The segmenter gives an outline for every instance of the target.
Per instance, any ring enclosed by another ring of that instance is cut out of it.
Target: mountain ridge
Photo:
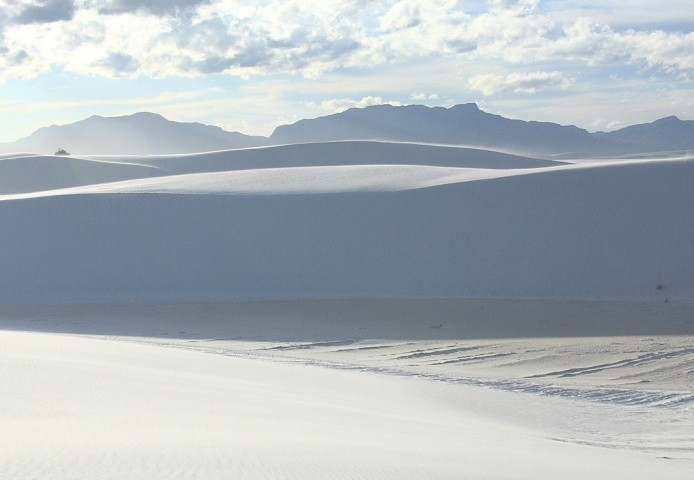
[[[330,141],[363,139],[391,141],[406,141],[466,146],[519,151],[523,153],[540,154],[565,153],[567,147],[571,150],[595,150],[592,146],[593,139],[588,132],[573,126],[562,126],[548,122],[529,122],[507,119],[501,116],[484,112],[473,102],[448,108],[417,105],[400,106],[382,105],[363,108],[353,108],[340,113],[314,119],[301,120],[293,124],[278,126],[270,137],[270,143],[280,143]]]
[[[675,116],[664,117],[653,122],[629,126],[612,132],[590,132],[576,126],[549,122],[512,119],[482,111],[474,102],[446,107],[380,105],[350,109],[337,113],[278,126],[269,137],[251,136],[238,132],[228,132],[216,126],[170,121],[158,113],[142,112],[114,117],[93,116],[67,125],[53,125],[36,130],[33,134],[13,142],[0,143],[0,153],[23,152],[50,154],[60,146],[75,154],[103,154],[107,155],[148,154],[183,154],[275,145],[360,140],[371,140],[465,146],[540,156],[608,156],[694,149],[694,120],[681,120]]]
[[[131,115],[112,117],[93,116],[67,125],[53,125],[38,129],[31,135],[0,147],[0,151],[8,151],[9,147],[14,147],[14,151],[24,151],[43,154],[53,153],[57,147],[65,147],[70,153],[81,154],[177,154],[258,146],[265,143],[264,137],[253,137],[237,132],[227,132],[219,127],[195,123],[187,123],[171,121],[159,114],[148,112],[138,112]]]

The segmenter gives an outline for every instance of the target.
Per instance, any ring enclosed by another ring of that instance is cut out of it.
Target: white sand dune
[[[692,464],[692,391],[673,390],[654,370],[683,373],[692,356],[691,337],[640,336],[558,339],[541,338],[560,326],[551,313],[531,332],[540,338],[492,339],[475,339],[460,333],[484,327],[497,333],[510,324],[533,325],[538,313],[554,308],[590,320],[586,328],[602,334],[601,324],[612,317],[621,319],[613,332],[629,332],[629,318],[648,322],[651,307],[604,304],[572,304],[480,302],[370,302],[355,301],[216,305],[25,307],[3,310],[3,328],[32,329],[40,333],[3,332],[0,336],[0,357],[6,394],[0,397],[4,431],[0,472],[6,477],[117,478],[200,478],[230,475],[236,478],[363,478],[439,478],[478,477],[494,479],[565,478],[688,478]],[[597,365],[615,365],[620,359],[622,376],[641,373],[655,380],[651,385],[633,389],[599,377],[572,383],[527,377],[571,365]],[[667,320],[666,330],[689,318],[685,308],[663,304],[656,312],[658,321]],[[661,360],[635,362],[644,353],[661,354]],[[440,361],[467,356],[468,361],[455,364]],[[675,370],[663,356],[684,362]],[[64,333],[98,336],[75,338]],[[497,368],[503,357],[508,366]]]
[[[0,154],[0,160],[11,159],[23,157],[39,156],[37,154],[22,152],[16,152],[14,153],[4,153]]]
[[[22,199],[61,195],[118,193],[123,194],[143,193],[243,195],[293,195],[368,192],[389,192],[410,190],[435,186],[521,174],[524,170],[473,169],[446,167],[405,165],[347,165],[328,167],[324,166],[241,170],[197,173],[111,182],[91,185],[63,188],[25,194],[5,195],[4,199]]]
[[[0,195],[34,192],[111,182],[121,180],[158,176],[166,172],[156,167],[123,161],[113,162],[92,160],[63,156],[32,156],[6,156],[0,159]]]
[[[694,463],[694,249],[694,160],[690,157],[589,160],[563,164],[470,149],[370,142],[340,142],[169,157],[62,158],[33,156],[0,158],[0,247],[1,478],[506,478],[689,479]]]
[[[393,299],[387,300],[339,300],[229,303],[221,304],[91,305],[3,306],[2,327],[8,330],[46,332],[129,339],[208,352],[287,359],[330,367],[352,367],[384,372],[417,375],[465,383],[472,377],[488,386],[561,396],[568,393],[580,397],[628,404],[694,402],[694,373],[687,367],[694,359],[694,306],[674,303],[594,301]],[[621,391],[619,399],[608,397]]]
[[[508,169],[536,168],[563,165],[557,162],[477,149],[442,146],[364,141],[353,141],[255,148],[185,155],[143,156],[97,156],[83,157],[24,155],[3,155],[0,159],[0,196],[27,193],[50,195],[54,190],[171,175],[211,173],[227,173],[221,177],[209,175],[207,182],[217,186],[237,177],[230,172],[246,171],[238,176],[247,179],[252,184],[256,178],[248,178],[255,169],[295,169],[299,167],[362,166],[378,166],[409,167],[416,166],[495,169],[497,174]],[[183,189],[192,184],[200,184],[200,180],[196,177],[171,180],[165,183]],[[303,187],[294,181],[293,190],[299,190]],[[382,180],[375,179],[370,182],[376,187]],[[277,179],[271,178],[267,182],[277,183]]]
[[[135,157],[139,162],[183,173],[190,173],[206,171],[221,171],[263,168],[354,165],[415,165],[468,168],[512,169],[517,168],[537,168],[563,164],[563,162],[475,148],[428,144],[369,141],[341,141],[283,145],[184,155],[145,156],[141,157],[123,156],[94,156],[89,158],[117,161],[132,161]]]
[[[230,301],[255,299],[425,297],[446,298],[574,298],[694,300],[694,251],[689,247],[694,230],[693,197],[694,160],[569,165],[534,169],[472,169],[428,166],[362,165],[355,165],[248,170],[171,176],[0,197],[2,255],[0,259],[0,302]]]

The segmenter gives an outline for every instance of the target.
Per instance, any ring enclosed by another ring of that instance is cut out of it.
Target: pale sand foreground
[[[0,336],[4,394],[0,399],[4,431],[0,475],[4,478],[518,478],[688,478],[694,466],[694,336],[691,304],[513,301],[357,300],[193,305],[17,307],[1,309]],[[594,337],[578,336],[574,322],[584,319],[579,330]]]
[[[0,478],[351,478],[614,479],[691,478],[694,465],[694,284],[693,156],[560,163],[464,148],[372,142],[341,142],[179,156],[70,159],[19,156],[0,158]]]

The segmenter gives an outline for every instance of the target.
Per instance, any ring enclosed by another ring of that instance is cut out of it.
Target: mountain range
[[[236,132],[228,132],[218,127],[196,123],[184,123],[171,121],[158,114],[141,112],[129,116],[109,117],[93,116],[77,122],[65,125],[40,128],[31,135],[11,143],[0,144],[0,152],[27,152],[41,154],[53,153],[59,148],[65,148],[69,153],[82,154],[181,154],[259,146],[268,143],[266,138],[249,136]]]
[[[591,132],[572,125],[510,119],[480,110],[476,104],[470,103],[447,108],[418,105],[399,106],[383,105],[349,109],[343,112],[277,127],[270,137],[252,136],[198,123],[172,122],[157,114],[144,112],[118,117],[95,116],[67,125],[45,127],[15,142],[0,143],[0,153],[24,152],[42,154],[52,153],[60,147],[74,154],[126,155],[131,154],[182,154],[285,144],[295,144],[352,140],[371,140],[468,146],[538,156],[614,156],[694,149],[694,121],[668,117],[650,123],[631,126],[611,132]]]

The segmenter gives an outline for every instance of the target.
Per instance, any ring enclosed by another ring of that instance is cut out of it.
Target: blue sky
[[[151,110],[176,121],[195,121],[249,134],[269,135],[276,125],[338,112],[350,107],[383,103],[451,106],[458,103],[477,102],[484,111],[515,118],[573,124],[592,130],[609,130],[670,115],[694,119],[694,10],[690,0],[637,1],[633,0],[492,0],[482,1],[420,0],[381,1],[279,0],[245,1],[225,0],[0,0],[0,141],[12,141],[28,135],[41,126],[69,123],[94,115],[111,116]]]

